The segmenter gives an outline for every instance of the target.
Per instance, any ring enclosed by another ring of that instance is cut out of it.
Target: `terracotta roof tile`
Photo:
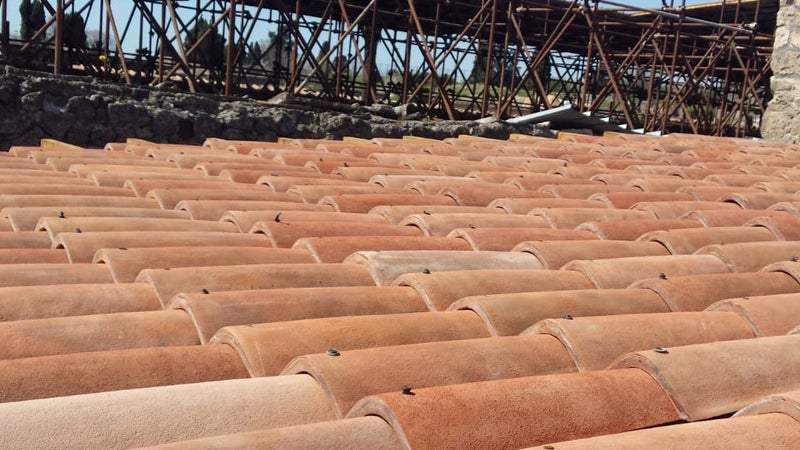
[[[636,187],[646,192],[674,192],[681,188],[698,187],[698,186],[707,187],[717,187],[718,185],[712,181],[696,180],[688,180],[673,176],[651,176],[649,177],[636,179],[628,181],[626,185]]]
[[[256,182],[260,185],[266,186],[271,190],[275,192],[287,192],[291,187],[297,186],[365,186],[362,182],[349,181],[337,176],[316,174],[312,176],[303,176],[265,175],[258,178]]]
[[[499,154],[487,156],[482,160],[491,163],[498,167],[513,168],[517,168],[527,170],[533,172],[545,172],[549,170],[565,166],[567,161],[559,159],[555,159],[541,158],[533,156],[524,156]],[[528,163],[531,166],[525,167]]]
[[[2,428],[5,444],[17,448],[48,448],[57,447],[88,448],[130,448],[236,432],[272,428],[334,419],[334,411],[324,392],[310,376],[292,376],[219,381],[116,391],[0,404],[0,415],[4,418]],[[209,422],[209,416],[220,418]]]
[[[759,336],[774,336],[787,334],[800,323],[800,293],[748,297],[724,300],[711,305],[707,310],[712,311],[735,311],[747,320]]]
[[[76,206],[85,207],[116,207],[139,208],[159,208],[158,204],[155,200],[147,198],[134,198],[126,196],[98,196],[76,195],[55,195],[51,194],[47,195],[0,195],[0,209],[8,207],[43,207],[47,206],[58,207]]]
[[[519,187],[525,190],[536,190],[546,185],[580,184],[578,185],[586,184],[587,182],[585,178],[571,178],[556,174],[528,173],[523,173],[513,177],[510,173],[505,182]]]
[[[398,224],[409,215],[416,214],[462,213],[479,214],[505,214],[505,212],[496,208],[490,208],[479,206],[459,206],[448,204],[446,205],[386,205],[376,206],[369,211],[370,214],[375,214],[383,216],[391,224]]]
[[[549,442],[618,432],[673,422],[678,416],[665,393],[651,377],[639,370],[615,370],[518,378],[421,389],[415,391],[415,395],[404,395],[399,392],[367,397],[356,405],[348,416],[378,415],[391,424],[407,448],[424,449],[497,448],[517,448]],[[592,409],[586,408],[586,398],[592,398]]]
[[[20,232],[0,231],[0,249],[46,249],[51,248],[52,242],[49,236],[45,233],[28,231]]]
[[[69,263],[66,252],[62,250],[41,248],[37,249],[26,248],[24,249],[0,249],[0,265],[5,264],[24,264],[47,263]]]
[[[60,149],[47,149],[31,147],[27,152],[23,151],[23,156],[38,164],[43,164],[50,158],[66,157],[83,158],[93,160],[103,160],[126,159],[131,158],[130,154],[112,152],[108,151],[86,150]]]
[[[575,184],[547,185],[542,186],[538,191],[551,193],[555,198],[589,200],[596,200],[592,197],[603,193],[618,192],[638,192],[639,190],[635,188],[625,186],[597,184]]]
[[[656,379],[666,392],[684,420],[696,421],[731,413],[767,395],[788,391],[800,387],[800,382],[795,375],[800,364],[800,353],[786,350],[799,343],[800,336],[780,336],[726,341],[669,348],[664,352],[649,351],[633,353],[619,359],[615,364],[616,368],[635,367],[644,370]]]
[[[495,169],[495,165],[488,163],[483,163],[471,161],[463,161],[459,163],[450,163],[442,165],[437,165],[431,168],[433,170],[447,176],[465,176],[471,172],[478,171],[491,171]]]
[[[319,237],[298,239],[292,248],[307,250],[316,262],[327,263],[336,263],[344,261],[351,254],[358,251],[420,250],[471,250],[469,244],[462,240],[454,238],[403,236],[342,236],[338,237]]]
[[[296,221],[288,222],[271,220],[256,222],[250,230],[250,234],[264,234],[274,247],[291,248],[298,239],[309,236],[318,237],[349,236],[421,236],[422,232],[418,228],[386,224],[381,224],[362,222],[313,221]]]
[[[424,273],[411,273],[403,275],[396,279],[394,285],[410,286],[417,290],[432,311],[445,310],[456,301],[464,297],[478,295],[524,292],[570,290],[592,288],[591,283],[582,273],[568,271],[532,270],[498,270],[487,269],[483,270],[451,271]]]
[[[754,193],[748,192],[746,193],[733,193],[720,196],[719,201],[734,203],[745,209],[766,209],[777,203],[796,200],[798,197],[793,194],[783,193]]]
[[[345,212],[366,213],[375,207],[385,205],[446,205],[455,206],[456,202],[450,197],[439,195],[423,195],[415,193],[404,193],[412,191],[390,192],[382,188],[376,188],[375,192],[367,192],[360,194],[339,194],[325,195],[319,199],[319,204],[326,204],[332,206],[336,211]]]
[[[721,227],[742,226],[750,220],[754,218],[765,216],[782,216],[787,214],[781,211],[763,210],[702,210],[700,211],[691,211],[684,214],[681,218],[688,219],[694,219],[698,220],[708,227]]]
[[[423,343],[345,351],[335,358],[323,353],[302,356],[292,361],[282,373],[287,374],[307,373],[320,382],[337,406],[342,417],[363,397],[398,390],[398,386],[410,386],[414,389],[538,375],[574,372],[576,367],[563,345],[551,336],[533,335]]]
[[[607,204],[595,200],[564,198],[499,198],[487,205],[491,208],[501,208],[509,214],[526,214],[530,211],[537,208],[610,208]]]
[[[56,317],[5,322],[0,322],[0,331],[4,337],[0,350],[1,360],[93,351],[164,346],[194,345],[200,342],[188,315],[182,311],[140,311],[64,317]]]
[[[262,235],[219,232],[150,231],[100,231],[83,233],[71,232],[59,233],[53,242],[53,248],[64,248],[67,252],[72,263],[91,262],[96,251],[105,248],[143,248],[166,247],[195,247],[214,246],[271,247],[271,242]]]
[[[477,170],[467,173],[466,176],[480,181],[494,183],[505,183],[508,181],[512,181],[518,177],[525,176],[527,172],[519,170],[502,170],[499,169],[495,170]],[[520,184],[513,183],[520,191],[526,189]],[[550,177],[546,179],[552,181],[556,181],[559,179],[554,177]],[[535,188],[537,188],[548,183],[542,183]]]
[[[609,208],[619,208],[624,209],[629,208],[635,204],[642,202],[664,202],[687,201],[693,200],[691,196],[685,193],[663,192],[642,192],[637,189],[636,192],[619,192],[599,193],[592,196],[588,199],[601,201],[608,205]]]
[[[254,264],[248,265],[189,267],[170,269],[145,269],[140,272],[136,281],[150,284],[156,292],[161,302],[165,305],[176,295],[180,293],[213,292],[231,290],[269,289],[299,287],[371,286],[374,282],[367,269],[359,265],[349,264]]]
[[[678,419],[673,402],[692,420],[733,412],[771,389],[793,389],[794,354],[779,358],[795,341],[783,340],[762,352],[763,335],[800,331],[794,305],[800,281],[794,252],[797,147],[737,139],[675,135],[665,138],[610,133],[604,137],[561,134],[560,140],[513,137],[506,141],[463,136],[442,141],[428,139],[229,141],[209,138],[204,146],[165,145],[134,139],[94,151],[44,141],[45,148],[15,148],[0,165],[0,257],[0,295],[0,360],[8,380],[0,395],[12,400],[58,397],[0,404],[0,416],[13,428],[5,442],[39,442],[85,448],[88,435],[101,447],[150,445],[186,440],[176,446],[192,449],[193,439],[216,435],[252,442],[381,447],[519,447],[671,423]],[[586,369],[602,369],[623,352],[639,349],[642,362],[657,345],[673,357],[698,346],[719,359],[695,355],[676,364],[674,373],[648,358],[649,373],[624,369],[531,377],[576,368],[571,355]],[[363,397],[381,418],[332,421]],[[281,249],[259,233],[243,233],[254,227],[281,234]],[[307,371],[316,375],[276,375],[298,356],[291,371]],[[499,204],[523,206],[525,216],[508,215]],[[272,398],[256,411],[253,390]],[[243,376],[268,377],[257,380],[202,381]],[[351,434],[374,430],[386,441]],[[106,430],[126,427],[106,441]],[[741,340],[679,347],[719,339]],[[33,232],[39,220],[48,232]],[[573,270],[528,269],[564,266]]]
[[[220,171],[217,178],[224,181],[245,184],[257,184],[262,177],[267,176],[296,177],[315,178],[321,175],[314,168],[293,166],[276,165],[274,166],[250,166],[246,168],[230,168]]]
[[[61,207],[6,207],[0,213],[7,218],[14,231],[33,231],[41,218],[46,217],[59,217],[62,213],[66,218],[85,217],[114,217],[119,218],[140,217],[174,219],[189,217],[184,211],[169,211],[151,208],[100,207],[65,206]]]
[[[610,169],[627,169],[639,173],[643,173],[639,171],[646,171],[645,167],[656,166],[668,166],[668,162],[661,160],[645,160],[640,157],[643,156],[643,152],[639,151],[636,158],[610,157],[606,157],[595,160],[594,162],[599,166]],[[658,152],[653,152],[653,155],[661,156],[664,153]]]
[[[103,167],[91,166],[91,169],[84,173],[78,174],[92,181],[99,186],[122,187],[130,179],[144,178],[145,179],[174,179],[191,180],[200,179],[205,177],[201,172],[188,169],[175,169],[151,167],[146,172],[140,168],[131,168],[128,170],[109,170],[114,168],[110,166]],[[88,169],[90,166],[72,166],[73,169],[83,167]]]
[[[410,174],[437,176],[442,174],[434,171],[416,171],[405,167],[389,166],[382,164],[378,166],[341,167],[332,171],[332,174],[340,175],[347,180],[364,182],[368,182],[373,176],[380,175],[412,175]]]
[[[523,242],[514,247],[513,251],[530,253],[538,259],[544,268],[555,270],[574,260],[603,259],[640,256],[664,256],[670,253],[662,246],[656,243],[636,241],[592,240],[571,240],[565,241],[549,240],[547,241],[531,241]]]
[[[796,390],[792,390],[768,396],[742,409],[733,416],[739,418],[754,416],[771,415],[777,413],[792,417],[795,421],[800,422],[800,393]]]
[[[511,185],[492,183],[476,182],[471,185],[448,187],[442,189],[439,193],[454,199],[458,205],[467,206],[487,206],[496,199],[503,198],[549,198],[553,195],[545,192],[531,191],[523,191],[516,187]]]
[[[652,213],[656,218],[669,220],[681,218],[686,213],[690,211],[709,210],[732,210],[741,211],[740,206],[730,203],[711,201],[649,201],[645,202],[640,202],[635,204],[630,207],[632,210],[645,211]]]
[[[690,194],[698,201],[716,201],[720,196],[729,194],[747,192],[752,192],[757,193],[758,191],[754,189],[743,188],[739,187],[731,187],[725,186],[711,185],[709,186],[687,186],[677,189],[677,192],[682,192]]]
[[[631,219],[633,220],[605,221],[597,221],[585,222],[577,226],[574,230],[587,231],[592,232],[601,239],[616,240],[636,240],[642,235],[648,232],[660,230],[696,228],[703,227],[703,224],[695,220],[680,220],[674,219],[670,220],[646,219]]]
[[[33,165],[29,168],[23,168],[9,167],[5,168],[0,165],[0,176],[4,177],[15,177],[19,176],[32,177],[37,177],[41,176],[46,177],[45,180],[52,178],[60,178],[60,181],[71,180],[75,179],[75,175],[70,173],[56,172],[49,168],[43,165]]]
[[[698,274],[721,273],[729,273],[728,267],[719,259],[710,255],[674,255],[670,256],[649,256],[594,260],[590,261],[579,260],[573,261],[563,266],[562,270],[571,271],[578,271],[583,274],[598,288],[624,288],[639,280],[658,277],[662,275],[667,278],[675,276]]]
[[[145,156],[157,160],[165,161],[175,156],[186,155],[210,157],[216,156],[221,157],[229,156],[237,158],[240,156],[223,150],[215,150],[208,148],[190,145],[172,144],[157,144],[154,146],[150,146],[145,152]]]
[[[64,176],[64,174],[46,174],[34,176],[35,175],[22,175],[0,174],[0,183],[7,184],[68,184],[78,186],[97,186],[89,180],[73,177],[75,176]]]
[[[164,247],[150,248],[104,248],[97,251],[94,255],[92,262],[105,264],[111,272],[115,282],[120,283],[134,282],[141,270],[186,267],[196,267],[226,265],[271,264],[281,263],[286,264],[310,263],[315,262],[308,252],[302,250],[269,248],[265,247],[238,247],[216,246],[188,247]]]
[[[630,288],[643,289],[649,289],[660,295],[672,311],[699,311],[705,309],[716,301],[729,298],[777,294],[796,292],[800,286],[796,280],[785,273],[776,272],[774,273],[727,273],[692,275],[670,277],[666,279],[656,278],[643,279],[631,285]]]
[[[611,222],[620,220],[647,219],[654,219],[653,213],[645,211],[636,211],[624,209],[596,208],[584,208],[538,208],[531,210],[528,214],[534,216],[541,217],[545,219],[551,228],[566,229],[572,229],[585,222],[598,221],[606,221]]]
[[[449,213],[438,213],[426,214],[413,214],[406,217],[399,223],[419,230],[426,236],[446,236],[453,230],[457,228],[482,228],[486,227],[495,228],[548,228],[547,223],[541,218],[518,214]]]
[[[323,444],[332,448],[358,448],[380,450],[402,450],[403,448],[393,429],[379,417],[361,417],[357,418],[312,423],[310,424],[238,433],[184,441],[150,447],[154,450],[210,450],[225,446],[236,448],[312,448]]]
[[[754,218],[745,223],[744,226],[761,227],[765,228],[772,232],[778,239],[786,241],[795,241],[800,240],[800,218],[788,216],[777,215],[768,217],[761,216]]]
[[[334,349],[340,352],[357,349],[427,342],[481,338],[489,336],[481,318],[469,311],[435,313],[428,312],[369,316],[334,317],[221,328],[212,339],[210,343],[227,343],[238,350],[251,376],[257,377],[277,375],[294,357]]]
[[[642,174],[621,172],[623,173],[608,173],[598,174],[591,177],[590,180],[599,182],[611,186],[624,186],[630,182],[642,179]],[[639,190],[643,188],[632,186],[625,186],[628,187],[634,187]]]
[[[114,282],[107,268],[91,264],[43,263],[31,263],[27,264],[0,264],[0,287],[69,284],[103,283]]]
[[[749,187],[758,182],[776,182],[785,181],[782,177],[773,176],[744,174],[717,174],[708,176],[705,180],[714,182],[715,183],[728,186],[745,187]]]
[[[444,189],[452,187],[468,187],[476,186],[472,189],[483,187],[487,187],[491,188],[497,186],[504,186],[493,183],[485,183],[472,179],[457,177],[442,176],[437,179],[410,181],[401,188],[405,189],[415,191],[421,194],[435,195]]]
[[[800,182],[792,182],[784,181],[782,182],[763,182],[755,183],[752,187],[756,189],[762,190],[766,192],[773,193],[783,193],[794,194],[800,190]]]
[[[279,209],[272,210],[240,211],[227,211],[220,219],[220,221],[229,222],[235,225],[240,232],[248,232],[257,222],[264,221],[273,221],[282,223],[322,221],[327,222],[348,222],[378,224],[387,224],[386,218],[378,215],[373,215],[353,213],[345,213],[330,211],[283,211]]]
[[[363,251],[352,254],[343,262],[353,264],[361,264],[368,268],[376,284],[380,286],[389,286],[400,276],[407,273],[425,273],[446,271],[481,270],[488,268],[499,270],[525,269],[540,269],[544,268],[537,258],[527,253],[497,252],[482,251],[424,250],[413,250],[409,251]]]
[[[252,189],[233,189],[229,190],[221,189],[155,189],[149,191],[147,195],[150,198],[156,199],[162,209],[174,209],[179,202],[183,200],[224,200],[247,201],[270,201],[293,202],[301,202],[300,196],[296,194],[271,192],[265,187],[252,186]]]
[[[686,255],[694,253],[701,248],[710,245],[719,245],[749,242],[762,242],[775,241],[776,237],[769,230],[758,227],[713,227],[709,228],[689,228],[685,229],[650,232],[641,236],[638,240],[656,242],[664,246],[672,254],[677,255],[681,254]]]
[[[305,167],[322,174],[333,174],[334,171],[342,167],[376,167],[381,165],[375,161],[366,159],[354,158],[347,161],[310,161],[306,163]]]
[[[478,251],[511,251],[517,244],[527,241],[558,241],[581,240],[595,240],[599,237],[590,231],[578,230],[536,228],[488,228],[457,228],[450,232],[447,236],[462,239],[469,243],[472,249]]]
[[[318,287],[263,290],[212,292],[208,294],[179,294],[166,306],[171,309],[183,309],[190,315],[196,327],[202,344],[206,344],[219,329],[229,326],[276,322],[339,316],[393,314],[427,311],[424,301],[410,288],[358,286],[356,287]]]
[[[741,315],[731,312],[671,312],[651,314],[626,314],[544,320],[527,329],[523,334],[547,334],[557,337],[570,352],[579,370],[601,370],[607,367],[619,357],[629,352],[660,347],[668,347],[709,342],[754,338],[756,334],[748,322]]]
[[[52,157],[47,159],[44,165],[49,168],[60,172],[68,172],[75,173],[79,170],[77,166],[97,164],[98,159],[81,157]],[[124,167],[129,169],[157,167],[175,167],[174,164],[164,161],[154,161],[151,159],[138,158],[124,159],[110,159],[103,159],[106,166],[114,166],[120,169]]]
[[[183,200],[175,205],[175,209],[181,211],[187,212],[190,218],[198,220],[219,220],[226,212],[234,210],[257,211],[263,210],[300,211],[305,211],[334,212],[333,208],[329,205],[311,204],[294,202],[268,201],[233,200]]]
[[[48,280],[34,280],[21,285],[0,288],[0,320],[8,321],[79,315],[119,312],[155,310],[160,308],[157,298],[150,288],[141,284],[124,285],[108,284],[66,284],[54,286]],[[106,278],[100,273],[99,282],[108,282]],[[83,279],[87,276],[82,274]]]
[[[658,427],[565,442],[561,442],[535,448],[539,449],[556,448],[563,450],[605,449],[630,450],[649,448],[680,448],[689,445],[696,448],[724,450],[738,447],[757,448],[792,448],[800,439],[800,426],[796,420],[785,414],[770,413],[756,415],[706,421],[684,424]]]
[[[157,189],[161,190],[182,189],[209,189],[242,190],[252,190],[257,187],[248,184],[234,183],[220,179],[216,177],[206,177],[197,179],[152,179],[144,178],[127,180],[124,184],[125,188],[132,190],[137,197],[146,197],[151,190]]]
[[[236,177],[237,171],[242,170],[248,172],[252,170],[261,169],[267,170],[271,169],[288,170],[280,162],[276,161],[260,159],[246,163],[222,163],[202,162],[195,165],[194,169],[210,176],[218,176],[224,171],[229,171],[226,178],[232,180]],[[305,172],[305,170],[296,167],[291,169]]]
[[[572,290],[499,294],[465,297],[452,304],[450,310],[468,309],[473,311],[483,319],[492,335],[497,336],[517,335],[541,320],[552,318],[560,318],[566,315],[572,317],[668,312],[668,308],[658,295],[646,289],[585,289],[583,290]]]
[[[0,361],[0,401],[8,402],[156,386],[213,381],[237,378],[247,378],[248,374],[235,350],[225,345],[203,346],[177,346],[157,348],[131,349],[45,356]]]
[[[123,218],[115,217],[42,217],[36,227],[35,231],[46,231],[54,241],[56,235],[63,232],[88,232],[101,231],[105,232],[118,231],[173,231],[234,233],[238,232],[234,224],[226,222],[165,218],[127,217]]]
[[[708,254],[716,256],[725,262],[733,272],[755,272],[772,263],[791,260],[800,257],[800,242],[792,241],[780,241],[776,242],[758,242],[721,245],[711,245],[699,249],[695,254]]]

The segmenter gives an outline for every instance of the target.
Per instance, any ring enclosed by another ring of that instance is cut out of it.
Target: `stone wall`
[[[166,87],[157,88],[113,85],[82,77],[55,76],[0,66],[0,151],[15,145],[38,145],[40,138],[52,138],[87,147],[102,147],[105,143],[123,141],[127,138],[140,138],[162,143],[201,143],[206,137],[219,137],[227,139],[275,141],[279,137],[327,138],[338,139],[345,135],[364,138],[412,135],[440,139],[465,134],[505,139],[512,133],[549,135],[547,127],[528,125],[512,126],[504,123],[450,122],[415,120],[389,107],[363,108],[350,107],[346,113],[303,107],[279,107],[247,99],[183,93]]]
[[[800,6],[800,0],[780,0],[780,7],[777,18],[777,24],[771,66],[773,73],[771,80],[771,89],[774,96],[769,103],[762,122],[762,136],[767,139],[795,143],[800,142]]]

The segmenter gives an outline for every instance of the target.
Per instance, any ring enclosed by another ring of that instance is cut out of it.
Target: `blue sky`
[[[18,12],[20,0],[8,0],[8,18],[12,35],[18,34],[19,30],[20,20]],[[112,0],[111,2],[115,12],[116,19],[119,23],[130,14],[131,6],[131,2],[124,0]],[[651,8],[658,8],[662,4],[660,0],[614,0],[628,5]],[[698,0],[687,0],[685,4],[699,4],[705,2]],[[76,0],[76,4],[81,5],[85,3],[83,0]],[[90,23],[89,28],[97,28]],[[677,0],[675,4],[680,4]]]
[[[130,0],[111,0],[118,29],[122,35],[127,18],[131,12],[132,6]],[[12,36],[18,35],[20,19],[18,11],[20,0],[8,0],[8,16]],[[127,38],[123,38],[125,51],[134,52],[138,47],[138,27],[134,25]],[[650,8],[660,8],[662,4],[660,0],[613,0],[627,5]],[[388,52],[379,47],[378,68],[380,72],[387,73],[391,68],[391,58]],[[87,30],[97,30],[99,26],[99,0],[95,0],[93,10],[87,21]],[[268,33],[274,30],[274,26],[257,28],[251,37],[251,43],[257,41],[266,41]],[[420,53],[413,49],[411,59],[412,63],[418,67],[422,67],[423,59]],[[178,11],[184,21],[190,21],[193,16],[191,8]],[[440,68],[441,72],[447,73],[455,63],[455,60],[444,62]],[[75,0],[77,9],[89,3],[89,0]],[[464,60],[464,67],[470,67],[473,57],[467,56]],[[707,3],[699,0],[686,0],[687,5]],[[148,47],[146,35],[142,46]],[[190,0],[183,3],[188,6],[194,3]],[[91,43],[97,37],[90,35],[89,39]],[[345,53],[352,53],[353,49],[345,49]],[[155,48],[155,41],[153,41],[151,48]],[[336,35],[332,38],[335,42]],[[677,6],[679,1],[675,0]],[[202,0],[203,4],[207,0]],[[349,40],[345,43],[349,45]]]

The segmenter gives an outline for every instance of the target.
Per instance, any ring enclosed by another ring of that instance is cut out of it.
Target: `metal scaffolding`
[[[769,98],[770,61],[779,0],[730,0],[693,7],[666,1],[660,9],[637,8],[608,0],[227,0],[134,0],[122,8],[107,0],[41,0],[46,16],[23,39],[13,36],[7,21],[23,0],[0,0],[3,26],[0,53],[13,65],[58,73],[90,75],[113,82],[156,85],[168,82],[186,90],[267,99],[281,93],[321,104],[409,105],[424,115],[453,119],[519,116],[566,104],[636,130],[740,136],[758,136],[761,118]],[[93,30],[88,39],[75,29]]]

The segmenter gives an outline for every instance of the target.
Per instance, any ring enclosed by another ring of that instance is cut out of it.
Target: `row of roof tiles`
[[[607,435],[562,446],[628,445],[693,436],[701,440],[737,427],[740,441],[776,447],[796,442],[797,415],[758,399],[800,388],[794,347],[800,321],[800,269],[796,239],[800,154],[796,146],[734,139],[613,136],[602,138],[564,135],[559,141],[517,136],[505,142],[465,137],[440,142],[413,138],[333,141],[239,142],[211,139],[202,147],[133,142],[108,144],[105,150],[85,150],[52,141],[40,147],[14,147],[0,161],[0,379],[0,414],[9,445],[23,447],[121,448],[165,444],[165,448],[339,447],[354,448],[515,448]],[[678,425],[727,415],[744,408],[739,417]]]

